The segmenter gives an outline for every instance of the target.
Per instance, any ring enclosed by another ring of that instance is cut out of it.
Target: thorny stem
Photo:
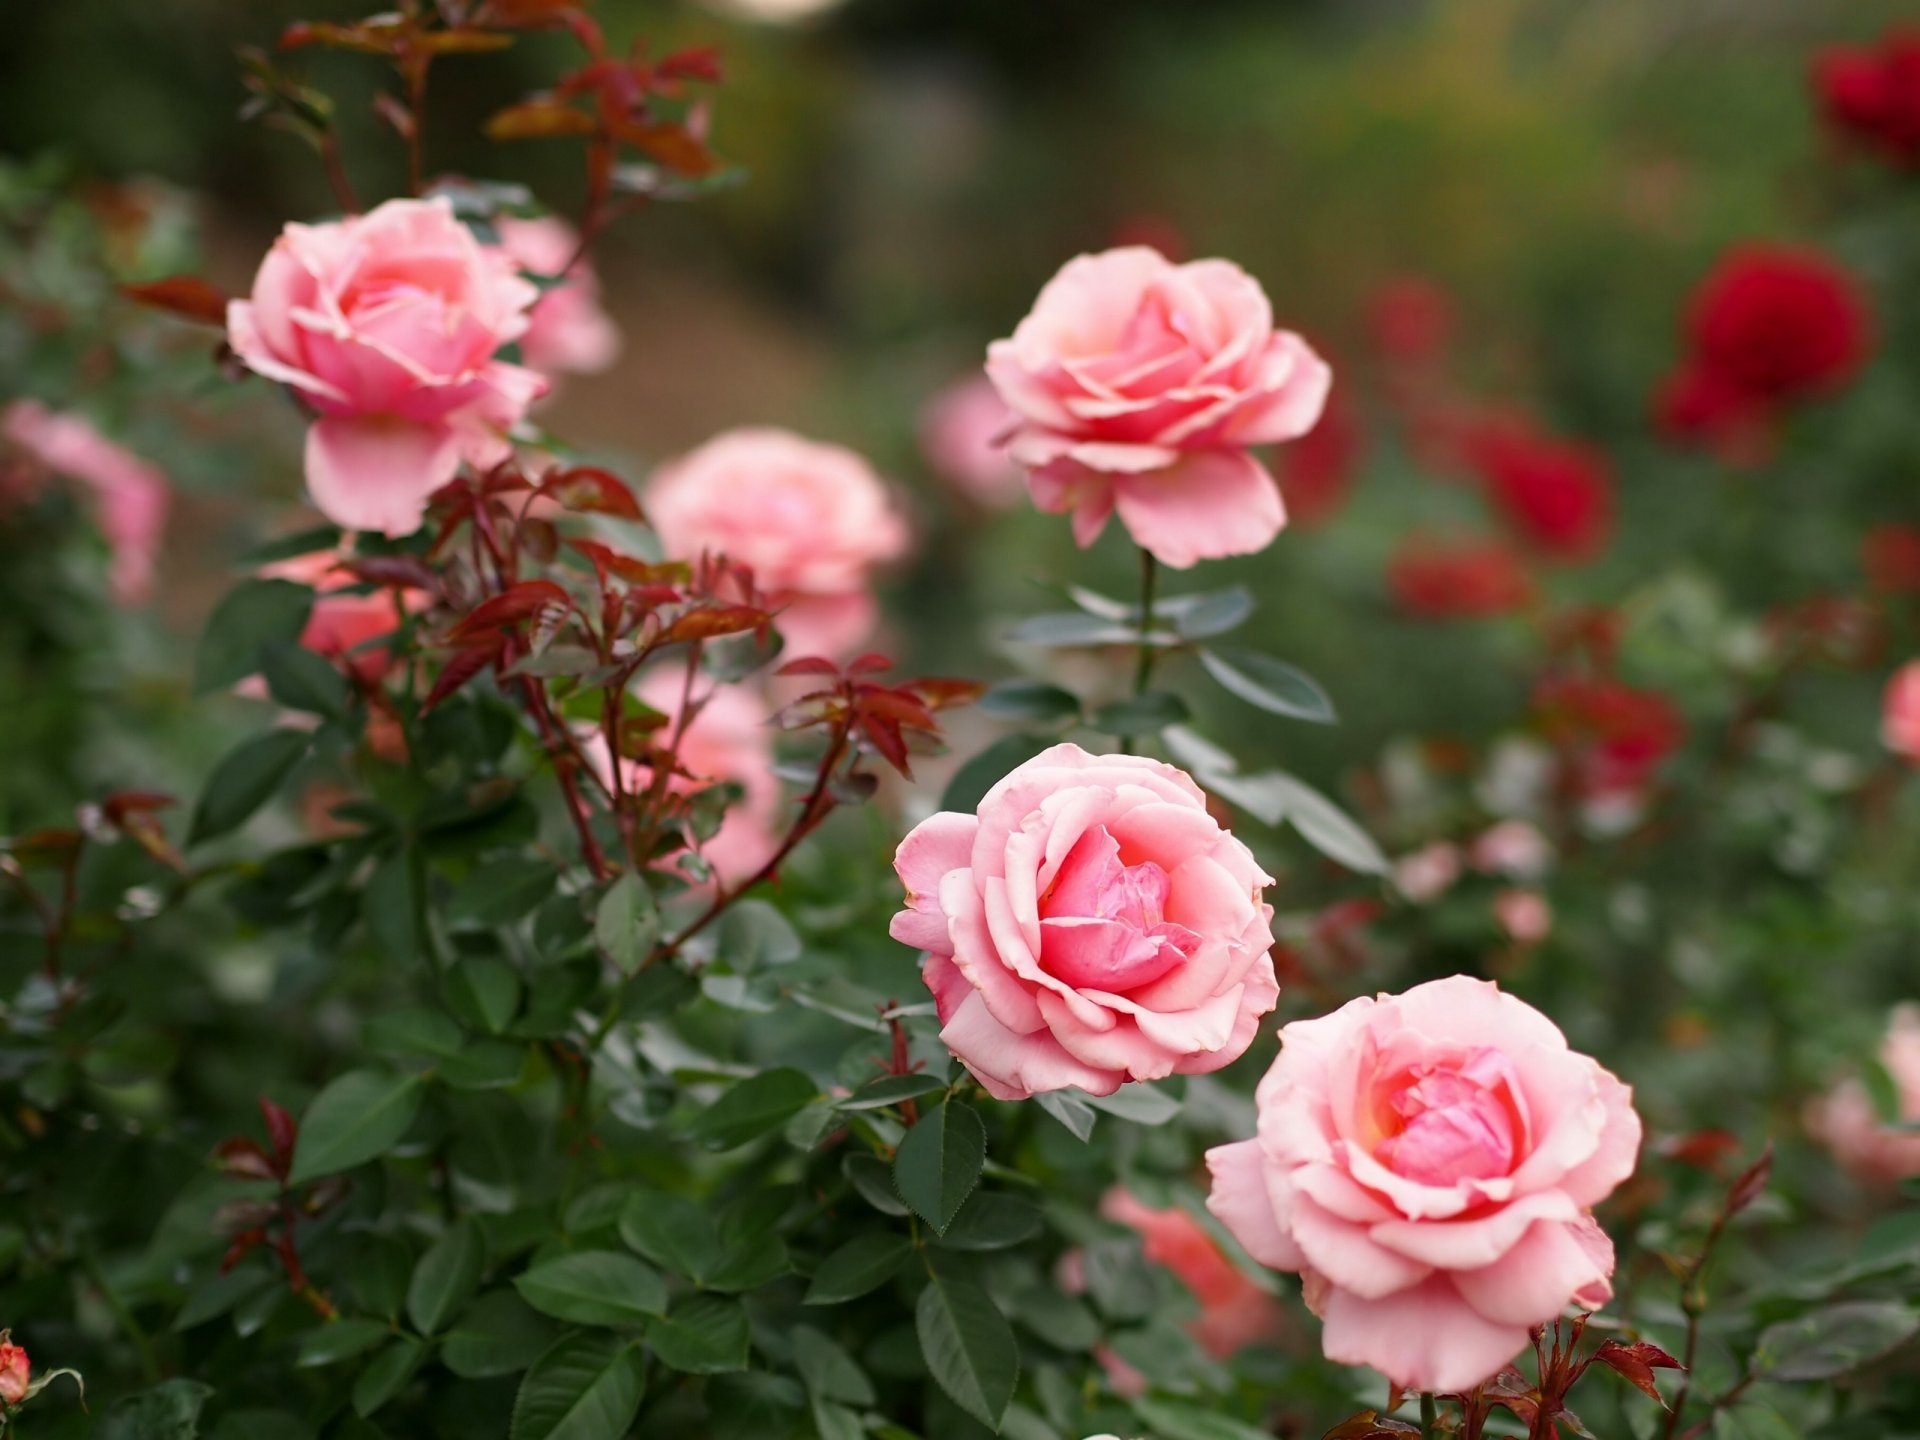
[[[1149,642],[1154,623],[1154,610],[1158,565],[1151,551],[1140,547],[1140,605],[1137,626],[1139,641],[1132,696],[1137,699],[1146,693],[1157,658],[1157,648]],[[1135,736],[1120,736],[1119,745],[1122,752],[1132,752]]]

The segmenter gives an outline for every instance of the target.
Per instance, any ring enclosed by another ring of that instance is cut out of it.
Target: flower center
[[[1522,1146],[1526,1129],[1517,1098],[1519,1087],[1510,1062],[1498,1051],[1483,1046],[1452,1062],[1418,1063],[1396,1074],[1376,1094],[1375,1117],[1384,1135],[1375,1148],[1376,1159],[1398,1174],[1425,1185],[1448,1186],[1463,1180],[1492,1178],[1510,1173]]]
[[[1103,825],[1086,831],[1071,849],[1039,904],[1042,933],[1041,961],[1052,974],[1073,986],[1119,993],[1159,979],[1199,947],[1199,937],[1190,930],[1165,918],[1172,885],[1165,868],[1150,860],[1127,865],[1114,838]]]

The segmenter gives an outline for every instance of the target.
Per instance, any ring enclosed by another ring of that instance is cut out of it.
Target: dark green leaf
[[[1042,1109],[1055,1118],[1081,1141],[1086,1142],[1093,1132],[1098,1117],[1083,1094],[1064,1091],[1054,1091],[1041,1093],[1036,1098]]]
[[[306,731],[282,728],[248,740],[229,752],[216,766],[201,795],[190,826],[188,844],[197,844],[236,829],[268,801],[307,753],[313,737]]]
[[[444,910],[451,928],[491,928],[513,923],[533,911],[554,889],[558,875],[552,862],[524,857],[502,857],[478,866],[459,883]]]
[[[883,1108],[896,1105],[903,1101],[941,1092],[947,1089],[946,1083],[928,1074],[908,1074],[882,1077],[862,1087],[847,1099],[836,1102],[839,1110],[853,1112]]]
[[[363,1418],[370,1416],[386,1405],[410,1379],[426,1356],[425,1342],[412,1337],[401,1337],[380,1352],[356,1377],[351,1396],[354,1411]]]
[[[1031,617],[1015,626],[1005,637],[1011,642],[1050,648],[1089,647],[1112,645],[1139,645],[1143,638],[1134,625],[1078,612],[1056,612]],[[1163,646],[1177,643],[1175,637],[1163,631],[1152,631],[1145,638],[1145,644]]]
[[[1271,1440],[1269,1433],[1222,1414],[1216,1409],[1156,1398],[1143,1398],[1134,1401],[1134,1412],[1154,1434],[1169,1440]]]
[[[842,1162],[843,1172],[858,1192],[871,1206],[885,1214],[901,1218],[911,1212],[895,1191],[891,1167],[881,1158],[873,1154],[849,1153]]]
[[[905,1237],[885,1232],[870,1232],[857,1237],[825,1257],[814,1274],[804,1299],[806,1305],[820,1305],[840,1303],[869,1293],[892,1278],[912,1252],[912,1245]]]
[[[719,1241],[717,1228],[707,1209],[684,1197],[648,1190],[632,1192],[623,1203],[618,1222],[621,1239],[636,1252],[678,1274],[699,1282],[712,1271],[718,1259]]]
[[[916,1123],[899,1146],[894,1163],[894,1185],[901,1198],[938,1233],[943,1233],[979,1180],[986,1156],[986,1132],[976,1112],[958,1101],[950,1101]]]
[[[633,1345],[613,1335],[577,1333],[564,1337],[541,1356],[522,1382],[514,1403],[509,1440],[620,1440],[629,1433],[638,1412],[643,1392],[643,1373]]]
[[[526,1069],[529,1051],[525,1045],[502,1040],[481,1040],[465,1047],[442,1063],[438,1072],[442,1081],[451,1089],[473,1091],[509,1088],[519,1082]]]
[[[324,658],[299,644],[272,643],[261,651],[261,670],[272,698],[286,709],[333,719],[344,718],[350,705],[350,691],[340,672]]]
[[[1329,697],[1311,677],[1287,663],[1259,653],[1241,649],[1201,649],[1198,654],[1204,668],[1225,689],[1248,703],[1274,714],[1321,723],[1336,723],[1337,715]]]
[[[494,1034],[502,1033],[511,1022],[519,1007],[522,991],[520,977],[509,964],[497,958],[482,956],[461,961],[450,970],[445,981],[445,992],[449,1006],[461,1020],[475,1028]]]
[[[763,900],[737,901],[727,909],[716,924],[716,950],[719,958],[736,972],[744,974],[764,966],[788,964],[802,956],[802,942],[791,924],[778,909]]]
[[[471,1300],[479,1285],[484,1259],[483,1242],[476,1225],[468,1219],[454,1223],[421,1257],[414,1269],[407,1292],[407,1314],[417,1332],[429,1336],[436,1334]]]
[[[686,1130],[688,1138],[707,1147],[722,1150],[737,1147],[783,1127],[790,1118],[819,1095],[819,1087],[805,1073],[788,1067],[764,1071],[739,1082],[693,1119]]]
[[[934,1273],[916,1305],[916,1327],[923,1355],[935,1380],[962,1409],[997,1432],[1019,1376],[1019,1349],[1012,1331],[986,1292],[973,1284]]]
[[[1036,680],[1016,680],[995,685],[986,691],[978,702],[978,709],[997,719],[1045,725],[1057,725],[1078,719],[1081,709],[1079,700],[1070,692],[1056,685]]]
[[[1178,695],[1162,691],[1149,691],[1138,696],[1115,701],[1099,707],[1089,719],[1090,727],[1103,733],[1119,736],[1151,735],[1168,726],[1182,723],[1191,717],[1188,708]]]
[[[630,870],[621,875],[603,895],[596,910],[594,930],[596,942],[621,971],[630,974],[644,961],[660,937],[661,921],[658,906],[644,879]]]
[[[300,1123],[299,1137],[290,1179],[296,1185],[353,1167],[377,1157],[398,1142],[412,1123],[421,1103],[420,1077],[364,1068],[338,1077],[314,1097]]]
[[[430,1056],[436,1058],[446,1058],[458,1052],[464,1044],[464,1037],[458,1025],[443,1012],[422,1007],[410,1007],[397,1010],[384,1010],[368,1017],[362,1032],[362,1042],[374,1053]]]
[[[310,614],[314,596],[311,588],[280,579],[252,579],[239,582],[220,599],[203,629],[196,658],[194,684],[196,695],[227,688],[262,670],[265,650],[274,645],[297,646]]]
[[[150,1390],[118,1402],[93,1431],[93,1440],[196,1440],[200,1413],[214,1392],[211,1387],[194,1380],[175,1378]]]
[[[666,1286],[656,1271],[631,1256],[612,1251],[580,1251],[553,1258],[514,1278],[515,1287],[527,1302],[542,1313],[577,1324],[618,1326],[636,1324],[665,1312],[667,1300]]]
[[[1181,1100],[1148,1082],[1136,1082],[1123,1085],[1111,1095],[1103,1096],[1086,1095],[1084,1102],[1096,1109],[1139,1124],[1156,1127],[1167,1123],[1181,1111]]]
[[[1751,1366],[1759,1379],[1788,1382],[1824,1380],[1845,1375],[1898,1347],[1920,1332],[1920,1312],[1896,1302],[1859,1300],[1828,1306],[1771,1326],[1761,1333]]]
[[[1156,607],[1156,619],[1162,622],[1171,620],[1182,638],[1189,640],[1203,639],[1226,633],[1238,627],[1252,614],[1254,603],[1251,595],[1244,587],[1234,586],[1227,589],[1198,595],[1174,597],[1160,602]]]
[[[555,1323],[532,1309],[512,1290],[496,1290],[480,1297],[458,1319],[441,1344],[441,1358],[448,1369],[462,1378],[484,1378],[517,1373],[528,1368],[555,1340],[559,1332]]]
[[[708,1295],[695,1295],[677,1304],[669,1316],[648,1324],[647,1341],[663,1365],[683,1373],[712,1374],[743,1370],[748,1366],[749,1330],[746,1314],[738,1302]]]
[[[295,1363],[300,1368],[327,1366],[361,1354],[394,1335],[393,1328],[385,1322],[367,1319],[343,1319],[315,1327],[300,1338]]]
[[[371,938],[389,960],[403,964],[414,962],[421,952],[422,910],[418,855],[411,846],[403,846],[386,855],[373,870],[360,901],[363,921]]]
[[[1023,734],[1015,734],[1001,738],[962,764],[947,785],[940,803],[940,809],[967,813],[975,812],[984,797],[1008,772],[1056,743],[1052,738]]]
[[[939,1242],[952,1250],[985,1251],[1007,1248],[1034,1238],[1042,1229],[1042,1214],[1036,1206],[1015,1197],[977,1190],[961,1208]]]
[[[876,1395],[870,1380],[850,1354],[826,1335],[810,1326],[796,1326],[790,1332],[797,1368],[810,1393],[819,1398],[862,1407],[876,1404]]]

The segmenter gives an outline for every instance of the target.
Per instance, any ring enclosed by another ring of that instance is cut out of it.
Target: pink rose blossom
[[[885,485],[862,458],[846,448],[811,441],[773,427],[730,430],[662,468],[652,480],[645,504],[668,555],[691,561],[708,552],[750,566],[756,583],[781,610],[776,622],[792,656],[848,657],[869,636],[878,614],[868,583],[872,567],[905,554],[910,537]]]
[[[1468,855],[1474,867],[1482,872],[1503,875],[1516,880],[1537,880],[1546,874],[1553,864],[1555,853],[1552,844],[1537,826],[1522,820],[1506,820],[1492,826],[1473,841]]]
[[[1016,501],[1023,488],[1023,473],[1008,452],[1005,444],[1016,418],[988,379],[976,375],[947,386],[929,401],[921,413],[919,432],[922,453],[930,466],[971,500],[990,509],[1002,509]]]
[[[1908,663],[1895,673],[1885,692],[1882,726],[1882,739],[1887,748],[1909,760],[1920,763],[1920,660]]]
[[[419,528],[428,498],[453,478],[462,460],[489,467],[511,454],[506,434],[548,386],[535,371],[497,359],[500,348],[525,334],[538,292],[503,251],[479,244],[445,199],[388,201],[367,214],[320,225],[289,224],[262,263],[249,300],[233,301],[228,310],[229,342],[242,361],[257,373],[292,387],[319,416],[308,429],[305,462],[307,486],[317,508],[343,527],[401,535]]]
[[[688,794],[718,781],[740,784],[743,797],[731,807],[717,832],[702,845],[701,853],[723,883],[734,884],[749,878],[774,854],[781,840],[782,789],[773,769],[772,734],[767,706],[750,691],[734,685],[716,689],[686,730],[679,748],[680,764],[692,779],[675,778],[674,787]],[[678,717],[683,675],[673,671],[657,671],[645,677],[635,690],[642,702],[670,717]]]
[[[1869,1183],[1891,1185],[1906,1177],[1920,1175],[1920,1131],[1901,1129],[1884,1122],[1873,1098],[1861,1081],[1852,1078],[1807,1107],[1808,1130],[1830,1150],[1843,1168]],[[1907,1125],[1920,1124],[1920,1004],[1907,1003],[1895,1008],[1878,1058],[1898,1096],[1898,1118]]]
[[[9,1342],[4,1331],[0,1333],[0,1405],[13,1406],[23,1402],[30,1386],[30,1362],[28,1352],[22,1347]]]
[[[1202,1309],[1189,1330],[1207,1353],[1224,1360],[1251,1343],[1272,1337],[1280,1326],[1280,1313],[1274,1299],[1235,1264],[1199,1221],[1183,1209],[1156,1210],[1143,1204],[1121,1187],[1109,1190],[1099,1206],[1103,1215],[1133,1229],[1142,1237],[1144,1258],[1170,1271],[1193,1295]]]
[[[1027,469],[1034,502],[1048,513],[1072,513],[1076,541],[1090,546],[1115,510],[1132,538],[1167,565],[1185,569],[1202,559],[1259,552],[1286,523],[1280,492],[1271,475],[1244,447],[1296,440],[1318,421],[1329,393],[1332,372],[1299,335],[1274,328],[1271,305],[1257,281],[1229,261],[1206,259],[1177,266],[1150,248],[1135,246],[1075,258],[1050,281],[1012,337],[989,347],[987,373],[1020,422],[1009,445],[1012,457]]]
[[[1261,1264],[1301,1273],[1306,1304],[1323,1320],[1323,1350],[1336,1363],[1369,1365],[1410,1391],[1462,1392],[1488,1379],[1527,1345],[1529,1331],[1574,1305],[1590,1309],[1610,1298],[1614,1247],[1589,1212],[1633,1172],[1642,1133],[1628,1087],[1568,1043],[1550,1019],[1488,982],[1454,976],[1418,986],[1401,995],[1357,999],[1329,1015],[1284,1026],[1281,1054],[1259,1086],[1257,1136],[1210,1150],[1211,1209]]]
[[[922,974],[935,998],[945,1044],[995,1097],[1011,1100],[1068,1087],[1109,1095],[1126,1081],[1211,1072],[1240,1057],[1277,999],[1266,876],[1246,846],[1218,826],[1193,780],[1172,765],[1128,754],[1097,755],[1060,743],[1018,767],[992,788],[973,815],[941,811],[912,830],[894,857],[908,902],[891,924],[893,938],[926,952]]]
[[[503,216],[496,223],[502,247],[522,271],[547,279],[565,275],[565,279],[543,290],[529,313],[527,329],[518,342],[526,365],[551,379],[563,373],[590,374],[606,371],[615,362],[622,346],[619,331],[601,306],[599,278],[586,258],[574,259],[579,249],[578,234],[567,222],[554,217],[527,219]]]
[[[1396,885],[1408,899],[1418,904],[1427,904],[1443,895],[1460,877],[1463,868],[1459,847],[1449,842],[1440,841],[1430,844],[1401,858],[1395,865],[1394,876]]]
[[[1552,931],[1553,915],[1549,902],[1537,892],[1519,888],[1501,890],[1493,899],[1493,912],[1501,927],[1516,944],[1524,947],[1540,944]]]
[[[54,412],[35,400],[15,400],[0,417],[0,432],[45,467],[88,488],[96,517],[111,554],[109,582],[114,600],[121,605],[141,604],[151,592],[171,497],[167,479],[157,468],[101,435],[89,421],[77,414]]]

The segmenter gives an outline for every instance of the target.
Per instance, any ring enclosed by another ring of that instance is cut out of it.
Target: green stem
[[[1437,1422],[1437,1402],[1434,1394],[1430,1392],[1423,1392],[1420,1397],[1421,1433],[1425,1440],[1435,1440],[1439,1433]]]
[[[1154,610],[1158,567],[1153,553],[1143,547],[1139,550],[1140,562],[1140,602],[1137,629],[1139,643],[1133,686],[1133,696],[1137,699],[1146,693],[1157,657],[1157,647],[1150,643],[1149,638],[1153,631],[1155,617]],[[1133,751],[1135,736],[1120,736],[1120,748],[1124,753]]]

